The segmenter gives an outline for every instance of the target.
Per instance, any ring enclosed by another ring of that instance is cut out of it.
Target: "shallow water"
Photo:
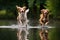
[[[10,28],[0,28],[0,40],[17,40],[17,29],[11,29],[11,27],[12,26],[14,26],[15,25],[16,27],[17,21],[11,20],[0,20],[0,26],[10,26],[10,27]],[[50,28],[49,31],[49,40],[60,40],[60,30],[59,25],[60,27],[60,21],[55,21],[57,20],[53,21],[50,21],[49,26],[56,27],[54,28]],[[28,39],[31,40],[40,40],[39,33],[39,29],[35,28],[31,28],[27,31],[29,32]],[[36,26],[36,27],[40,24],[35,20],[31,20],[31,23],[29,23],[29,26]]]

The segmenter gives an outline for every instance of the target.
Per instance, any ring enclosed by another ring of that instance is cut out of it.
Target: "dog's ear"
[[[21,7],[24,9],[26,9],[26,6]]]
[[[20,8],[17,4],[16,7],[17,9],[21,9],[21,6]]]
[[[45,13],[44,12],[45,9],[42,9],[41,12],[41,13]]]
[[[46,9],[42,9],[41,12],[42,12]]]
[[[49,10],[47,9],[45,9],[44,13],[49,13]]]

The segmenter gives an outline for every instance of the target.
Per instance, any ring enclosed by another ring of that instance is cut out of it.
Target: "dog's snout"
[[[22,12],[24,12],[23,10]]]

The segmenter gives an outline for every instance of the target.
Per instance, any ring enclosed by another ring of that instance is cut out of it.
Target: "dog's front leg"
[[[23,25],[22,21],[21,20],[19,21],[21,26]]]

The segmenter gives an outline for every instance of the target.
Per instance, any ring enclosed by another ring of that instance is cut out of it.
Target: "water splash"
[[[19,27],[20,26],[20,28],[24,28],[26,27],[24,26],[18,25],[12,24],[14,25],[6,26],[0,26],[0,28],[19,28]],[[32,28],[41,28],[41,26],[33,26],[27,25],[27,29]],[[51,26],[46,26],[44,27],[51,28],[56,28]]]

